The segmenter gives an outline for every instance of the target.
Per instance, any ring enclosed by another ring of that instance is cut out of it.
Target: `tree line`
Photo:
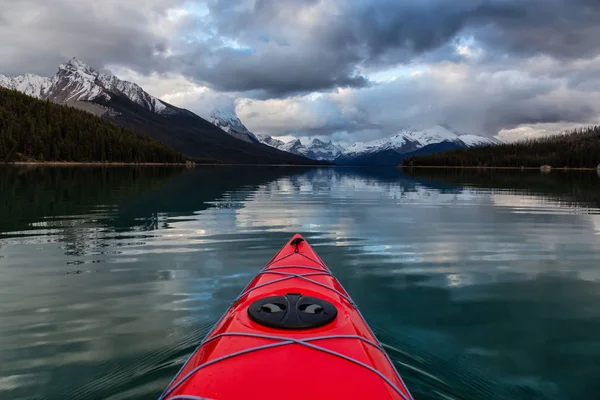
[[[0,88],[0,162],[29,161],[110,162],[143,163],[181,163],[186,161],[183,155],[155,140],[109,122],[84,111],[46,101],[42,101],[13,90]]]
[[[402,166],[438,166],[461,167],[531,167],[538,168],[543,165],[547,165],[557,168],[596,168],[600,163],[600,126],[594,126],[570,131],[559,135],[521,141],[513,143],[467,148],[432,154],[415,156],[403,159]]]

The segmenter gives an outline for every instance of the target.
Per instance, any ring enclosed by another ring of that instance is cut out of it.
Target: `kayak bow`
[[[412,400],[411,395],[387,355],[348,294],[307,242],[299,235],[295,235],[272,259],[242,292],[205,338],[158,400],[200,399],[231,400],[268,400],[371,399]]]

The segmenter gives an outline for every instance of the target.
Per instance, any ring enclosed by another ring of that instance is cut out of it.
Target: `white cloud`
[[[287,137],[326,136],[342,141],[366,140],[392,134],[402,127],[422,127],[445,123],[461,131],[513,140],[549,134],[584,125],[600,123],[600,58],[597,43],[588,39],[599,27],[579,17],[583,13],[591,19],[597,8],[582,9],[580,2],[554,2],[562,17],[555,21],[548,20],[549,14],[538,20],[535,13],[523,14],[531,23],[481,9],[477,25],[461,12],[465,6],[459,2],[398,2],[383,8],[376,2],[362,2],[351,7],[344,1],[258,2],[250,1],[120,0],[56,0],[50,3],[39,0],[1,0],[0,36],[10,38],[0,44],[0,72],[8,74],[30,72],[51,75],[59,63],[75,55],[97,68],[109,68],[118,76],[135,82],[155,96],[205,116],[213,107],[235,109],[244,123],[255,132]],[[526,12],[533,6],[497,3],[499,10],[522,7]],[[560,28],[572,20],[580,21],[567,36]],[[499,29],[513,24],[514,30]],[[366,29],[365,20],[373,23]]]
[[[569,87],[562,75],[552,76],[547,73],[554,63],[544,58],[529,62],[522,70],[502,68],[490,71],[475,64],[452,62],[396,68],[386,72],[395,78],[367,88],[355,89],[347,88],[329,92],[318,92],[281,99],[257,99],[249,98],[240,93],[221,93],[178,74],[157,74],[143,75],[130,68],[111,66],[112,72],[121,77],[138,83],[150,93],[177,106],[187,108],[205,117],[214,108],[234,109],[247,128],[257,133],[265,133],[288,140],[294,137],[326,136],[343,143],[368,140],[390,134],[404,127],[421,128],[441,123],[446,123],[461,131],[498,137],[505,142],[554,134],[588,124],[600,123],[600,117],[587,115],[585,111],[596,110],[600,104],[600,92],[585,92]],[[572,71],[586,71],[597,64],[575,62]],[[539,122],[553,117],[552,113],[570,117],[571,121]],[[531,123],[519,123],[530,119]]]

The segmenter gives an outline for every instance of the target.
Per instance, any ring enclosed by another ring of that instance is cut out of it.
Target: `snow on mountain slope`
[[[60,65],[57,74],[51,80],[52,83],[45,97],[53,101],[61,103],[69,103],[81,101],[85,101],[90,102],[96,100],[102,100],[109,101],[112,97],[108,91],[101,85],[98,79],[100,74],[89,66],[76,59],[72,59],[65,63]]]
[[[305,155],[309,158],[322,161],[330,161],[338,157],[342,153],[343,149],[342,147],[330,141],[324,141],[317,138],[314,138],[309,144],[305,146]]]
[[[211,114],[210,119],[212,123],[218,126],[223,127],[222,129],[227,130],[234,129],[239,132],[250,132],[240,120],[235,113],[223,110],[214,109]]]
[[[155,113],[161,114],[167,111],[167,106],[160,100],[152,96],[146,92],[139,86],[137,84],[121,80],[112,75],[106,74],[102,74],[97,77],[103,86],[112,92],[118,92],[136,103]]]
[[[60,65],[57,74],[51,78],[46,78],[31,74],[27,74],[10,78],[0,75],[0,86],[18,90],[26,94],[44,100],[48,99],[61,104],[67,103],[71,104],[79,102],[108,102],[115,96],[122,96],[152,112],[159,114],[177,113],[178,109],[168,105],[144,91],[139,85],[130,82],[121,80],[110,74],[103,74],[77,59],[73,58],[67,62]]]
[[[4,87],[10,89],[19,91],[27,95],[38,98],[42,98],[51,85],[51,79],[32,74],[26,74],[14,77],[8,77],[0,74],[0,87]]]
[[[440,125],[422,130],[402,130],[393,136],[366,142],[358,142],[344,148],[332,142],[325,141],[315,138],[305,145],[298,139],[285,143],[268,135],[258,135],[258,140],[262,143],[283,151],[317,160],[334,161],[345,163],[359,157],[374,154],[392,151],[401,154],[415,151],[426,146],[439,143],[450,143],[466,147],[495,143],[493,139],[472,135],[459,135]]]
[[[421,147],[431,144],[438,143],[446,141],[455,141],[459,139],[458,135],[457,135],[441,125],[437,125],[430,128],[425,129],[421,130],[407,130],[403,131],[404,137],[411,141],[415,141],[420,143]]]
[[[491,138],[485,137],[469,134],[459,135],[459,139],[469,147],[480,146],[499,144],[500,142],[495,139]]]
[[[413,136],[413,131],[403,130],[392,137],[379,139],[367,142],[358,142],[351,145],[345,149],[341,156],[345,158],[349,158],[356,157],[361,155],[374,153],[382,151],[392,150],[401,153],[415,150],[424,146],[417,139],[417,138]],[[418,137],[420,135],[414,135]]]
[[[302,156],[315,160],[324,161],[331,161],[337,158],[343,151],[343,147],[331,141],[321,140],[317,138],[313,138],[309,143],[305,145],[298,139],[293,140],[287,143],[264,134],[257,135],[260,142],[283,151]]]
[[[235,113],[222,110],[213,110],[208,119],[211,123],[220,128],[232,136],[247,142],[259,143],[260,141],[257,136],[250,132],[237,116]]]
[[[286,143],[282,141],[274,138],[266,134],[256,134],[256,136],[260,142],[260,143],[279,149]]]
[[[475,135],[459,135],[447,127],[438,125],[426,129],[420,130],[405,129],[401,131],[393,136],[388,138],[379,139],[363,143],[359,142],[353,144],[347,148],[340,156],[337,161],[342,162],[348,162],[359,157],[363,158],[368,155],[392,151],[402,154],[416,151],[427,146],[442,143],[455,144],[453,145],[470,147],[497,143],[492,139]]]
[[[304,147],[299,139],[296,139],[286,143],[282,146],[281,146],[280,150],[288,152],[294,154],[304,156],[306,155],[306,148]]]
[[[438,125],[427,129],[419,130],[405,129],[390,137],[366,142],[357,142],[344,149],[335,143],[314,139],[305,145],[298,139],[285,143],[268,135],[257,135],[260,142],[284,151],[318,160],[334,161],[341,164],[351,164],[357,161],[367,162],[376,161],[378,157],[389,159],[395,158],[394,153],[402,154],[414,152],[422,148],[441,149],[447,149],[495,144],[499,143],[494,139],[470,134],[460,134],[445,126]]]
[[[249,143],[238,140],[217,127],[213,124],[190,111],[171,105],[152,96],[136,84],[122,80],[109,73],[102,73],[74,58],[60,66],[57,73],[51,78],[44,78],[31,75],[23,75],[12,78],[0,76],[0,85],[21,91],[44,100],[48,100],[81,109],[110,120],[116,124],[153,138],[195,160],[201,162],[217,162],[231,164],[312,164],[316,162],[264,146],[257,142]]]

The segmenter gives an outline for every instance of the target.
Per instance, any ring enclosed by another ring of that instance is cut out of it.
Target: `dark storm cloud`
[[[354,0],[210,0],[206,2],[179,0],[0,0],[0,73],[11,74],[30,72],[51,76],[59,64],[74,55],[99,69],[111,65],[127,67],[141,75],[169,73],[178,74],[222,93],[262,100],[281,98],[281,102],[247,111],[258,119],[273,118],[275,107],[287,107],[279,124],[270,123],[264,131],[315,134],[336,131],[354,132],[365,130],[389,134],[401,126],[446,123],[480,133],[496,134],[500,129],[529,123],[588,122],[599,115],[600,74],[600,0]],[[375,73],[387,71],[400,65],[428,67],[435,72],[413,82],[392,84],[371,82]],[[331,92],[317,104],[295,96],[312,92]],[[444,78],[455,73],[447,64],[466,68],[458,81]],[[458,54],[456,46],[467,42],[477,56]],[[353,88],[352,101],[336,95],[336,88]],[[292,115],[304,107],[310,111],[295,120]],[[316,123],[302,122],[314,115]]]
[[[600,37],[600,3],[596,0],[545,0],[523,1],[511,0],[504,5],[506,10],[513,10],[509,13],[493,13],[498,7],[488,6],[489,15],[480,16],[475,20],[473,34],[483,43],[494,52],[515,54],[525,57],[544,54],[561,59],[575,59],[595,56],[599,54],[599,48],[598,37]]]
[[[354,62],[345,58],[345,54],[336,54],[316,49],[306,53],[293,47],[282,49],[266,45],[258,52],[246,52],[229,48],[213,49],[204,47],[177,59],[183,73],[196,78],[219,91],[252,92],[253,97],[276,97],[305,92],[326,90],[336,87],[352,87],[357,88],[367,86],[368,80],[363,76],[353,74]]]
[[[471,36],[491,53],[500,52],[528,56],[542,54],[564,58],[575,58],[597,55],[599,51],[598,37],[600,37],[600,2],[596,0],[473,0],[456,1],[434,0],[409,2],[383,1],[362,3],[362,7],[348,7],[347,22],[336,27],[336,36],[350,38],[351,47],[361,47],[366,49],[365,61],[369,63],[407,61],[403,56],[409,59],[440,48],[456,39],[458,35]]]
[[[130,67],[141,73],[158,72],[181,72],[220,91],[251,92],[257,96],[276,97],[340,87],[363,87],[369,84],[366,73],[419,59],[431,61],[456,60],[452,44],[459,36],[471,36],[485,51],[487,61],[508,54],[521,58],[542,54],[564,59],[597,56],[600,33],[600,3],[596,0],[425,0],[404,1],[388,0],[327,1],[309,0],[209,0],[206,4],[209,13],[179,26],[179,31],[165,34],[154,26],[157,16],[165,16],[169,9],[196,3],[181,0],[113,1],[96,2],[85,0],[0,0],[0,32],[4,38],[0,55],[0,70],[5,73],[28,71],[49,74],[63,60],[75,55],[100,68],[104,65],[114,63]],[[169,56],[169,47],[175,49],[175,55]]]
[[[263,102],[252,102],[238,110],[245,121],[246,114],[252,112],[256,115],[269,115],[268,121],[261,124],[260,120],[250,121],[256,131],[301,136],[313,134],[334,135],[338,132],[347,132],[357,140],[373,139],[393,134],[403,128],[427,128],[437,124],[446,124],[461,132],[495,136],[500,130],[516,128],[522,125],[555,124],[557,133],[565,127],[565,123],[584,125],[597,122],[600,115],[600,91],[584,91],[569,87],[561,76],[540,78],[530,73],[526,69],[535,69],[535,65],[523,66],[523,70],[489,71],[482,66],[473,66],[448,64],[433,67],[414,78],[400,79],[358,90],[325,95],[319,100],[320,104],[315,107],[314,102],[306,98],[289,103],[293,100],[282,100],[281,110],[298,109],[292,116],[272,117],[273,109]],[[327,112],[328,118],[318,119],[327,104],[335,104],[336,108]],[[538,73],[542,73],[553,66],[538,67]],[[579,68],[572,65],[564,65],[566,70]],[[586,63],[584,68],[591,68],[594,64]],[[317,124],[304,122],[318,120]],[[301,115],[295,120],[294,115]]]
[[[154,71],[165,71],[164,54],[167,45],[165,38],[153,31],[153,18],[164,13],[169,6],[176,5],[180,1],[170,0],[159,1],[155,0],[147,1],[142,8],[137,1],[128,0],[118,1],[109,0],[98,2],[74,0],[18,0],[0,0],[0,73],[9,74],[17,74],[28,72],[49,75],[55,73],[59,64],[74,56],[98,68],[111,63],[125,65],[143,73]]]
[[[187,65],[185,72],[220,90],[241,91],[262,89],[272,96],[324,90],[337,87],[362,87],[368,84],[367,78],[360,72],[361,68],[376,65],[386,66],[409,60],[418,55],[446,44],[462,27],[462,21],[457,17],[463,10],[449,2],[437,2],[424,6],[419,1],[414,3],[389,1],[365,2],[271,1],[259,0],[249,7],[246,1],[210,1],[211,21],[220,37],[226,37],[248,47],[249,52],[241,52],[227,47],[212,51],[201,46],[201,50],[191,58],[191,62],[181,61]],[[212,62],[207,63],[201,55],[208,56]]]
[[[512,54],[516,60],[542,54],[565,59],[598,55],[600,31],[600,2],[590,0],[530,0],[398,1],[394,0],[339,2],[260,0],[254,2],[223,0],[214,0],[209,3],[210,21],[218,36],[228,38],[246,46],[249,51],[241,52],[225,46],[217,50],[203,47],[199,52],[182,55],[186,73],[220,90],[232,91],[265,90],[271,97],[340,87],[361,87],[368,84],[363,71],[384,68],[418,59],[439,61],[458,58],[451,45],[460,36],[471,36],[485,51],[488,60]],[[313,20],[305,21],[302,16],[312,13]]]

